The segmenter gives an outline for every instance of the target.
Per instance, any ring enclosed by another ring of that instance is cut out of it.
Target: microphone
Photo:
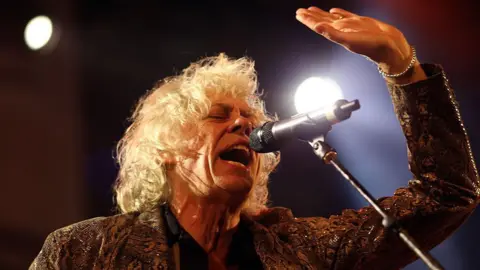
[[[325,109],[320,109],[305,113],[295,115],[288,119],[272,122],[266,122],[261,126],[253,130],[249,137],[250,140],[249,145],[255,151],[261,153],[265,153],[277,151],[285,144],[294,137],[304,140],[312,139],[326,133],[331,129],[332,125],[350,118],[352,112],[359,109],[360,105],[358,100],[348,101],[342,99],[337,101],[334,105]]]

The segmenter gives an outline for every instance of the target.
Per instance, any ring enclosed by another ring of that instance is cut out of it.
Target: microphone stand
[[[333,165],[342,175],[373,207],[383,218],[382,225],[388,230],[390,229],[397,234],[418,257],[421,258],[428,267],[433,270],[442,270],[444,269],[436,259],[435,259],[427,252],[422,251],[415,241],[407,232],[407,231],[400,226],[395,218],[387,214],[377,203],[373,197],[360,183],[337,159],[337,151],[325,142],[325,135],[321,135],[311,140],[308,141],[315,153],[324,163]]]

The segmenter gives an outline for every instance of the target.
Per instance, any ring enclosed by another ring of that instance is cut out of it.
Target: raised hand
[[[408,67],[412,58],[412,50],[410,45],[402,33],[396,28],[380,21],[369,17],[361,16],[339,8],[332,8],[328,12],[316,7],[311,7],[307,9],[301,8],[297,10],[296,19],[317,33],[338,44],[350,51],[364,56],[377,63],[384,72],[391,74],[402,72]],[[402,83],[412,82],[426,78],[417,60],[414,69],[418,74],[410,74],[410,78],[401,78]],[[400,79],[391,79],[392,82],[400,82]]]

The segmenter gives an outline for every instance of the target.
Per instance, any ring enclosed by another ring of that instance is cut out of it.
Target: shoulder
[[[251,219],[265,226],[273,225],[282,222],[290,221],[294,220],[294,216],[291,210],[291,209],[283,207],[272,207],[270,208],[265,208],[255,213],[252,213],[250,216]]]
[[[94,257],[104,243],[112,242],[108,238],[117,238],[128,233],[129,229],[135,225],[139,215],[136,213],[129,213],[106,217],[97,217],[81,221],[55,230],[47,236],[41,249],[37,256],[32,263],[30,269],[49,269],[60,264],[74,261],[79,265],[88,265],[88,259]]]
[[[133,225],[135,222],[138,215],[137,213],[130,213],[126,214],[122,214],[106,217],[96,217],[71,224],[67,226],[58,229],[54,231],[49,236],[61,241],[78,240],[82,240],[95,239],[103,235],[110,230],[121,231]]]

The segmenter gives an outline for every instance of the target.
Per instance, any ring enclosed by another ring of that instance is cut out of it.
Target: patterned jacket
[[[407,186],[396,190],[393,196],[378,199],[380,205],[391,215],[395,216],[423,249],[429,250],[450,236],[469,216],[478,204],[480,196],[479,180],[466,132],[461,119],[455,96],[441,67],[424,63],[423,67],[429,78],[423,81],[407,85],[388,85],[396,113],[406,138],[410,169],[414,177]],[[399,269],[417,258],[393,232],[385,230],[381,224],[382,219],[371,206],[356,210],[345,210],[339,215],[323,217],[295,218],[289,209],[274,207],[256,216],[241,216],[253,235],[255,249],[265,269]],[[122,214],[109,217],[100,217],[80,222],[52,232],[47,238],[42,249],[31,265],[30,269],[175,269],[172,249],[167,245],[164,221],[156,209],[148,212]]]

